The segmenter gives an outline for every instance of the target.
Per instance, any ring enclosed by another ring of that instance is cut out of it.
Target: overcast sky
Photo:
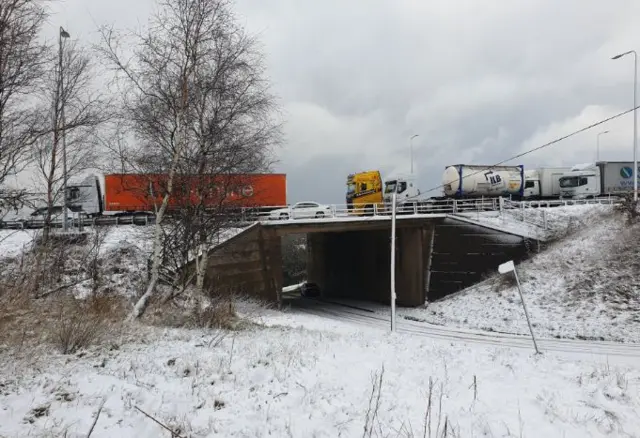
[[[286,117],[286,143],[279,151],[276,171],[287,173],[289,201],[310,200],[343,204],[347,173],[379,168],[384,176],[410,170],[409,136],[419,134],[414,141],[414,167],[423,191],[440,185],[444,167],[450,164],[492,164],[633,106],[633,56],[611,61],[611,56],[627,50],[640,49],[639,0],[429,0],[236,0],[236,12],[249,33],[259,33],[268,62],[269,75]],[[55,4],[50,29],[52,39],[59,24],[87,45],[96,41],[95,29],[98,24],[113,24],[120,29],[143,25],[154,7],[154,0],[66,0]],[[611,129],[611,133],[601,136],[601,160],[632,160],[633,118],[629,115],[514,162],[531,166],[573,165],[595,159],[596,133]]]

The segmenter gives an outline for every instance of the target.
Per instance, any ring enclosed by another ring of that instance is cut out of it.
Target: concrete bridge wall
[[[390,222],[377,221],[359,225],[360,229],[352,224],[293,224],[280,227],[257,225],[210,251],[207,282],[214,287],[232,289],[275,302],[281,302],[282,277],[282,260],[281,235],[307,233],[307,267],[308,281],[318,284],[324,297],[336,297],[369,300],[388,303],[390,298]],[[402,306],[419,306],[469,286],[481,280],[486,274],[495,272],[499,264],[510,259],[518,261],[527,256],[527,244],[523,238],[448,218],[437,218],[432,220],[398,221],[396,251],[396,281],[397,303]]]

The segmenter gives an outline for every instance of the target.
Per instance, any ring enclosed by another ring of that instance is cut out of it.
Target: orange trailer
[[[273,207],[286,205],[286,174],[232,174],[234,175],[198,176],[175,175],[173,193],[170,198],[169,209],[178,209],[184,206],[197,204],[202,202],[209,207],[221,205],[236,207]],[[104,211],[133,212],[154,211],[154,206],[160,207],[166,188],[167,175],[157,174],[109,174],[104,176]]]

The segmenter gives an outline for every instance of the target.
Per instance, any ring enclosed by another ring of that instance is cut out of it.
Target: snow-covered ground
[[[137,340],[129,343],[119,338],[72,357],[48,351],[4,350],[0,354],[0,436],[85,437],[102,407],[91,437],[147,437],[170,436],[154,419],[185,437],[361,437],[368,417],[373,427],[372,436],[422,437],[425,423],[431,425],[431,436],[459,437],[490,436],[536,437],[638,436],[640,425],[640,370],[598,360],[582,361],[499,348],[436,341],[404,335],[391,335],[379,331],[357,330],[343,325],[340,330],[331,332],[278,326],[251,328],[236,332],[165,330],[135,326],[130,329]],[[379,400],[373,382],[384,366]]]
[[[78,253],[71,253],[67,260],[69,264],[65,281],[73,286],[67,288],[77,297],[86,297],[95,286],[89,277],[83,280],[76,278],[80,272],[83,264],[87,265],[96,255],[102,270],[103,277],[99,288],[101,292],[116,293],[121,296],[133,299],[139,294],[147,274],[147,261],[151,255],[153,239],[153,226],[124,225],[122,226],[108,226],[88,227],[84,230],[89,233],[86,244],[82,247],[75,248]],[[39,230],[0,230],[0,260],[17,257],[24,251],[30,249],[34,240],[40,232]],[[239,233],[242,228],[230,228],[222,231],[216,238],[214,244],[219,244]]]
[[[0,257],[15,257],[20,255],[23,251],[29,247],[37,233],[35,230],[0,230]]]
[[[125,246],[134,245],[141,249],[142,251],[150,253],[152,245],[153,233],[153,226],[119,225],[121,226],[100,226],[95,228],[103,235],[102,242],[100,246],[100,250],[106,253]],[[34,238],[41,232],[38,230],[0,230],[0,257],[18,255],[33,242]],[[223,231],[215,240],[215,244],[221,243],[240,232],[243,228],[230,228]],[[94,229],[87,226],[84,230],[91,233]]]
[[[556,233],[570,232],[570,236],[549,245],[548,249],[520,264],[517,268],[535,331],[540,336],[611,340],[627,342],[640,342],[640,280],[637,275],[640,265],[637,261],[640,254],[640,226],[630,226],[608,206],[581,206],[548,209],[548,219]],[[433,323],[503,332],[527,334],[528,328],[515,283],[497,274],[493,277],[464,291],[430,304],[424,309],[400,309],[401,314]]]
[[[165,426],[181,437],[433,437],[559,437],[640,436],[640,356],[591,354],[588,344],[561,351],[561,342],[535,356],[526,338],[514,349],[489,336],[431,336],[429,329],[418,330],[414,320],[400,320],[398,333],[389,334],[379,321],[366,325],[359,320],[331,319],[302,312],[267,310],[245,300],[240,307],[242,315],[254,323],[235,331],[166,329],[135,323],[119,323],[104,332],[100,344],[74,355],[62,355],[55,351],[55,336],[46,338],[54,345],[0,345],[0,437],[86,437],[95,422],[91,437],[145,437],[172,436]],[[623,262],[640,246],[640,231],[607,214],[606,208],[592,207],[583,210],[551,209],[548,218],[557,234],[589,226],[518,267],[538,335],[638,340],[640,326],[632,310],[638,308],[633,277],[639,266]],[[401,315],[455,326],[527,333],[527,327],[514,287],[494,278],[479,286],[422,309],[398,309]],[[112,284],[123,296],[133,275],[144,275],[143,261],[151,246],[144,227],[112,227],[100,247],[113,263]],[[18,232],[0,243],[0,256],[10,247],[17,254],[34,232]],[[382,373],[380,392],[375,389]],[[232,229],[221,240],[235,235]],[[369,423],[371,434],[363,433]]]

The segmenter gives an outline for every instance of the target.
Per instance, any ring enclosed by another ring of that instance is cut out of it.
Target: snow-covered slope
[[[569,233],[566,237],[549,245],[547,249],[517,267],[536,333],[541,336],[595,339],[640,342],[640,277],[640,225],[630,226],[610,207],[593,207],[586,206],[561,209],[549,209],[549,219],[557,234]],[[490,330],[527,334],[528,328],[512,275],[499,276],[496,271],[496,275],[480,284],[459,293],[429,304],[426,309],[401,309],[404,315],[435,323]]]
[[[153,227],[125,225],[123,226],[101,226],[94,229],[90,227],[85,229],[89,234],[86,245],[71,248],[66,258],[66,276],[62,279],[73,286],[65,288],[77,297],[85,297],[91,292],[93,286],[88,278],[80,281],[76,278],[86,264],[97,256],[101,277],[98,292],[113,293],[131,299],[136,297],[142,289],[147,279],[147,263],[152,251],[153,235]],[[24,251],[31,249],[33,241],[38,236],[39,230],[0,230],[0,262],[17,257]],[[238,234],[243,229],[237,228],[228,228],[219,233],[214,244],[218,244]]]

